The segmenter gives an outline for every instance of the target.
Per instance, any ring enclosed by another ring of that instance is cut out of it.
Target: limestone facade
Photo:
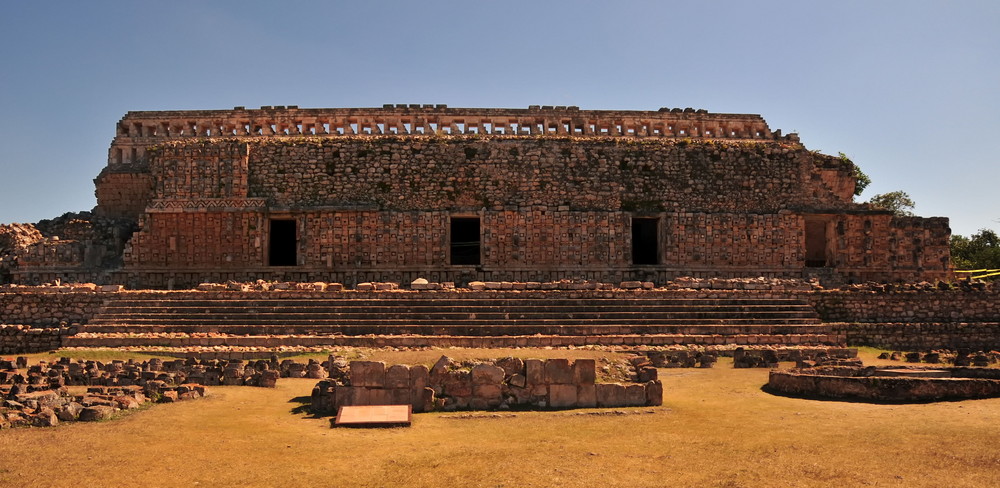
[[[11,273],[13,281],[28,283],[89,271],[88,281],[123,281],[138,287],[192,286],[202,281],[273,279],[340,282],[350,285],[364,281],[409,282],[422,276],[437,281],[540,281],[569,279],[666,281],[676,277],[818,277],[829,282],[939,279],[950,276],[948,221],[943,218],[901,218],[853,202],[853,166],[849,161],[808,151],[794,135],[771,130],[759,115],[713,114],[701,110],[589,111],[571,107],[530,107],[526,109],[455,109],[437,105],[393,105],[367,109],[300,109],[296,107],[196,111],[130,112],[119,122],[106,169],[96,178],[97,217],[135,220],[139,227],[124,246],[122,267],[96,277],[80,250],[49,251],[48,259],[29,259]]]

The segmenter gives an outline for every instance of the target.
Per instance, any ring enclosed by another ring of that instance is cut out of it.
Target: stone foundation
[[[345,374],[319,382],[312,393],[312,409],[318,413],[335,413],[340,406],[361,405],[411,405],[416,413],[437,410],[487,410],[515,408],[583,408],[662,405],[662,384],[655,378],[655,371],[643,371],[645,382],[632,384],[596,383],[595,361],[588,359],[551,359],[547,360],[508,358],[466,366],[457,364],[443,356],[433,367],[398,365],[387,366],[382,362],[352,361]]]
[[[0,325],[0,354],[21,354],[48,351],[59,349],[62,345],[62,338],[71,333],[71,329],[65,327],[43,328],[36,328],[20,325]]]
[[[774,392],[798,396],[814,396],[837,399],[855,399],[880,402],[916,402],[999,397],[1000,393],[1000,370],[976,368],[945,368],[933,370],[923,370],[894,367],[892,371],[871,367],[820,367],[788,371],[771,371],[767,388]]]

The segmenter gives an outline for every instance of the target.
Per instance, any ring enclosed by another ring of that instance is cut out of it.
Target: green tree
[[[852,169],[852,176],[856,183],[854,194],[856,196],[860,196],[863,192],[871,183],[870,177],[866,174],[850,159],[842,152],[839,152],[839,158],[844,162],[850,165]]]
[[[1000,269],[1000,238],[994,230],[981,229],[970,237],[959,235],[953,235],[951,239],[951,251],[952,261],[956,269]]]
[[[905,191],[895,191],[873,196],[868,202],[873,206],[893,211],[896,216],[913,216],[914,214],[911,210],[915,207],[915,203]]]

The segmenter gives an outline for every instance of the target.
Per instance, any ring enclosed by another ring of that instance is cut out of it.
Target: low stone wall
[[[430,370],[425,366],[392,365],[388,367],[382,362],[352,361],[345,372],[327,379],[318,383],[312,392],[312,408],[315,413],[336,413],[340,406],[363,405],[411,405],[416,413],[437,410],[481,410],[507,408],[585,408],[658,405],[662,404],[662,385],[653,373],[644,370],[647,381],[633,384],[609,383],[596,383],[596,362],[591,359],[551,359],[547,360],[508,358],[463,367],[444,356]]]
[[[38,327],[46,327],[86,323],[92,316],[96,314],[106,299],[116,294],[111,290],[117,291],[121,288],[117,286],[109,286],[107,292],[101,292],[101,288],[94,285],[86,286],[36,287],[13,286],[0,286],[0,324],[26,324]]]
[[[801,298],[807,300],[817,311],[825,322],[894,323],[898,322],[917,323],[967,322],[1000,322],[1000,287],[995,285],[982,290],[940,289],[891,292],[832,290],[798,294]]]
[[[834,334],[845,336],[848,344],[852,346],[867,346],[885,349],[912,351],[925,351],[937,349],[950,349],[991,350],[1000,349],[1000,322],[967,323],[963,322],[924,323],[846,323],[832,324]]]
[[[790,371],[771,370],[767,387],[769,391],[797,396],[814,396],[837,399],[856,399],[880,402],[913,402],[1000,397],[1000,369],[982,369],[967,372],[962,368],[950,368],[951,376],[946,378],[876,376],[873,368],[832,367],[828,368],[813,368]]]
[[[63,337],[71,333],[71,329],[66,327],[44,328],[34,328],[22,325],[0,325],[0,354],[23,354],[55,350],[61,348]]]

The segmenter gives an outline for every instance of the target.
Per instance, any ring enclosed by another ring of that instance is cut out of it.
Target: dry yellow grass
[[[64,425],[50,429],[20,429],[0,431],[0,486],[505,486],[685,486],[724,487],[795,486],[926,486],[1000,486],[1000,399],[911,405],[884,405],[806,400],[771,396],[759,390],[767,379],[767,370],[735,370],[725,359],[711,370],[661,369],[665,387],[664,407],[633,409],[644,413],[624,415],[578,415],[574,412],[517,412],[514,417],[458,418],[453,414],[417,414],[411,428],[362,430],[329,428],[329,418],[313,418],[297,409],[316,381],[281,379],[278,388],[214,387],[210,398],[189,402],[161,405],[110,422]],[[378,359],[394,362],[425,362],[418,353],[376,353]],[[521,351],[527,356],[578,356],[576,351]],[[484,356],[485,351],[445,351],[455,358]]]

